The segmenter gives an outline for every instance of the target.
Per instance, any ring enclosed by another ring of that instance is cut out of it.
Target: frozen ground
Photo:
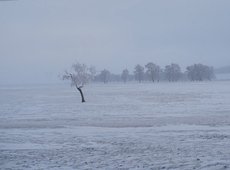
[[[84,88],[87,103],[80,103],[79,94],[73,89],[68,86],[54,86],[0,87],[0,169],[67,169],[102,169],[107,170],[114,169],[157,169],[205,169],[209,170],[230,169],[230,82],[226,82],[181,83],[138,84],[90,85]]]

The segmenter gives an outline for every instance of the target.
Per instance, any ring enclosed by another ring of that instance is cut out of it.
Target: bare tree
[[[146,72],[147,78],[148,76],[151,80],[152,81],[154,82],[155,80],[159,81],[160,77],[160,66],[157,65],[151,62],[146,65],[145,66],[147,70]]]
[[[80,93],[82,101],[83,102],[85,102],[84,96],[82,90],[82,89],[86,83],[88,83],[91,78],[92,80],[92,74],[89,68],[84,64],[76,63],[77,64],[73,64],[72,67],[71,72],[65,71],[64,75],[62,76],[63,80],[70,80],[71,82],[71,86],[75,86]]]
[[[122,71],[121,78],[125,84],[127,82],[129,75],[129,71],[126,69],[125,69]]]
[[[102,71],[101,72],[99,76],[101,80],[105,83],[108,83],[110,76],[111,73],[107,70],[105,69]]]
[[[142,80],[143,82],[144,76],[144,67],[142,67],[142,66],[138,64],[138,65],[135,66],[134,75],[135,75],[135,79],[141,83]]]
[[[170,81],[178,81],[180,79],[181,75],[182,75],[180,66],[177,64],[171,63],[173,64],[165,66],[165,75],[169,82]]]

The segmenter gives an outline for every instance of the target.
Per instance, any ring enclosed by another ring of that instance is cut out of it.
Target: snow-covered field
[[[80,96],[76,90],[67,86],[36,86],[0,87],[0,169],[67,169],[102,169],[106,170],[115,169],[123,170],[128,169],[185,169],[189,170],[194,169],[230,169],[230,82],[217,82],[198,82],[194,83],[188,82],[151,84],[152,83],[134,84],[96,84],[88,85],[83,89],[87,100],[85,104],[80,103]]]

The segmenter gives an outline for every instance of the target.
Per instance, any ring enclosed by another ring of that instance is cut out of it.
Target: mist
[[[84,170],[89,169],[124,169],[128,170],[153,169],[172,169],[176,170],[195,169],[230,169],[230,129],[230,9],[230,0],[0,0],[0,169],[47,169],[51,170],[68,169]]]
[[[58,75],[68,68],[76,61],[90,65],[94,65],[99,71],[105,68],[110,70],[115,73],[121,73],[124,68],[126,68],[133,72],[135,64],[145,64],[148,62],[153,62],[163,67],[173,62],[179,64],[184,68],[190,64],[201,63],[217,67],[229,65],[230,61],[229,53],[230,37],[229,9],[230,5],[230,1],[226,0],[219,1],[213,0],[196,0],[192,1],[186,0],[165,0],[161,1],[143,0],[119,0],[115,1],[99,0],[96,1],[90,0],[79,1],[71,0],[66,1],[62,0],[41,0],[37,1],[21,0],[15,1],[0,1],[0,84],[54,83],[59,82]]]

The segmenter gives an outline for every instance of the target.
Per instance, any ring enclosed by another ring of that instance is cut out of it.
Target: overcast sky
[[[184,68],[188,65],[196,63],[201,63],[218,67],[228,65],[230,65],[230,0],[27,0],[5,1],[0,0],[0,84],[46,83],[55,82],[58,74],[69,68],[76,61],[96,66],[98,71],[105,68],[109,69],[111,72],[120,73],[122,69],[127,68],[132,72],[134,66],[138,63],[143,65],[150,61],[158,64],[163,67],[172,62],[180,64]]]

